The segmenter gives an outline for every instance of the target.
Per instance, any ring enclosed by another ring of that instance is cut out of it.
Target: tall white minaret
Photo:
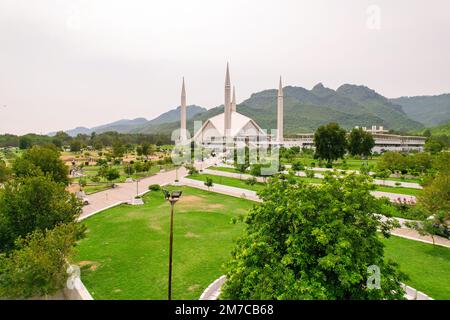
[[[283,133],[284,127],[283,120],[284,114],[283,93],[282,80],[280,75],[278,92],[277,101],[277,142],[283,142]]]
[[[233,93],[231,106],[232,112],[236,112],[236,97],[235,86],[233,86]]]
[[[183,76],[182,87],[181,95],[180,120],[180,140],[185,140],[187,139],[186,134],[186,95],[184,78]]]
[[[224,123],[225,135],[228,135],[230,131],[231,127],[231,88],[230,79],[229,68],[229,64],[227,63],[226,77],[225,82],[225,91],[224,112]]]

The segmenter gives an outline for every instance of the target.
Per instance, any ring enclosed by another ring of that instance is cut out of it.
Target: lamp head
[[[163,191],[166,201],[167,200],[171,199],[170,198],[170,194],[168,190],[163,189],[162,191]]]
[[[182,191],[172,191],[171,197],[173,200],[177,200],[181,197],[182,193]]]

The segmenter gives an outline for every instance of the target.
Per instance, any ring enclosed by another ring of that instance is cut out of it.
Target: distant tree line
[[[91,135],[79,134],[75,137],[71,137],[67,133],[60,131],[53,136],[33,134],[28,134],[20,136],[8,134],[0,135],[0,148],[9,147],[17,147],[24,150],[36,145],[54,144],[58,148],[65,146],[70,146],[71,151],[79,151],[87,145],[99,150],[105,147],[112,147],[115,142],[120,141],[122,145],[137,144],[142,145],[146,143],[160,146],[165,145],[172,144],[172,142],[169,135],[163,134],[134,134],[111,132],[107,132],[99,134],[93,133]]]

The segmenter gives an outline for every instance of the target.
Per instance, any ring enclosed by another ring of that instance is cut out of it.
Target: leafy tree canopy
[[[369,193],[373,187],[364,176],[351,175],[343,178],[326,177],[322,186],[314,186],[276,178],[270,181],[268,187],[258,194],[265,202],[251,209],[246,220],[246,232],[239,240],[228,265],[227,280],[223,289],[222,297],[227,299],[403,299],[403,291],[400,286],[400,282],[404,277],[393,262],[385,261],[383,246],[378,229],[387,237],[392,224],[381,222],[375,214],[380,202]],[[368,267],[376,264],[380,269],[380,289],[371,289],[367,288]]]
[[[66,258],[71,254],[75,241],[81,237],[83,232],[77,224],[71,223],[58,226],[51,230],[37,230],[24,237],[18,238],[15,244],[15,249],[8,254],[0,253],[0,298],[17,299],[24,299],[39,296],[43,296],[51,294],[58,290],[63,288],[68,278]]]
[[[13,171],[17,177],[21,177],[34,176],[42,174],[50,176],[55,181],[66,185],[69,183],[68,168],[60,158],[60,154],[54,147],[46,146],[35,146],[25,151],[23,155],[15,160],[13,164]]]
[[[17,237],[24,236],[37,229],[40,230],[51,229],[59,224],[74,222],[81,212],[81,205],[74,195],[65,190],[65,186],[55,182],[47,176],[37,176],[13,180],[6,183],[4,189],[0,191],[0,252],[6,250],[11,249]]]
[[[365,131],[361,128],[354,128],[350,133],[348,139],[348,149],[350,154],[354,156],[358,155],[367,157],[371,155],[373,147],[375,146],[375,142],[373,137],[371,133]]]
[[[314,137],[314,143],[316,148],[315,153],[315,157],[319,159],[327,160],[328,163],[330,163],[337,159],[342,158],[345,154],[347,146],[346,131],[340,127],[337,123],[332,123],[319,127],[316,131]]]

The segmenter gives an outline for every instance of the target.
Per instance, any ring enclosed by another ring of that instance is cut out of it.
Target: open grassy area
[[[95,299],[167,299],[167,281],[169,213],[170,208],[160,192],[147,194],[144,198],[145,206],[134,206],[122,205],[105,211],[91,217],[85,221],[88,228],[87,238],[79,242],[77,260],[82,269],[82,280]],[[198,299],[202,291],[214,280],[224,273],[223,264],[228,260],[235,241],[242,231],[243,223],[231,224],[231,219],[245,214],[253,204],[251,201],[190,188],[184,186],[182,199],[175,205],[173,299]],[[409,278],[405,283],[437,299],[450,299],[450,249],[392,236],[388,239],[384,239],[386,257],[396,261]]]
[[[345,158],[346,164],[341,159],[337,161],[333,162],[333,168],[343,169],[350,170],[359,170],[363,164],[375,167],[379,158],[373,157],[375,158],[365,160],[361,160],[349,158]],[[288,161],[287,159],[281,159],[281,163],[286,164],[292,164],[293,161],[301,161],[305,166],[310,167],[319,167],[319,160],[312,157],[302,156],[296,158],[292,161]]]
[[[435,299],[450,299],[450,249],[444,247],[423,243],[394,236],[392,236],[388,239],[383,239],[385,246],[385,256],[399,263],[401,270],[408,275],[410,279],[404,282],[418,290],[423,292]]]
[[[111,189],[111,184],[100,184],[96,185],[88,185],[83,188],[84,191],[87,195],[106,190]]]
[[[191,175],[186,178],[201,181],[206,181],[206,178],[211,178],[215,184],[227,185],[228,186],[246,189],[254,191],[258,191],[263,189],[265,185],[263,184],[265,183],[260,183],[258,182],[253,185],[250,185],[246,183],[244,179],[242,180],[235,178],[219,176],[215,175],[205,174],[194,174],[196,175]]]
[[[167,299],[168,250],[169,240],[169,219],[170,205],[164,200],[161,192],[151,192],[144,197],[145,206],[122,205],[92,216],[84,222],[88,228],[87,238],[79,242],[76,260],[82,266],[82,280],[95,299]],[[223,274],[222,265],[229,259],[234,240],[242,233],[243,223],[234,224],[230,223],[232,218],[245,214],[254,203],[247,200],[184,187],[182,199],[175,205],[174,232],[173,292],[173,299],[198,299],[204,289],[213,281]]]
[[[376,188],[377,191],[387,192],[399,194],[414,196],[417,196],[421,194],[423,190],[419,189],[410,188],[398,187],[393,187],[377,185]]]
[[[240,173],[239,171],[234,168],[228,167],[216,166],[212,166],[207,169],[212,170],[225,172],[236,173]]]
[[[265,187],[263,183],[258,183],[252,186],[245,183],[245,180],[241,180],[236,178],[217,176],[218,175],[202,174],[197,174],[187,177],[192,179],[202,181],[206,181],[206,177],[212,178],[214,183],[245,189],[256,191],[258,191]],[[420,194],[423,190],[418,189],[399,187],[392,187],[376,185],[376,190],[380,191],[393,193],[401,195],[405,195],[416,196]],[[319,184],[322,183],[323,179],[318,178],[296,177],[297,179],[307,183],[315,183]]]

